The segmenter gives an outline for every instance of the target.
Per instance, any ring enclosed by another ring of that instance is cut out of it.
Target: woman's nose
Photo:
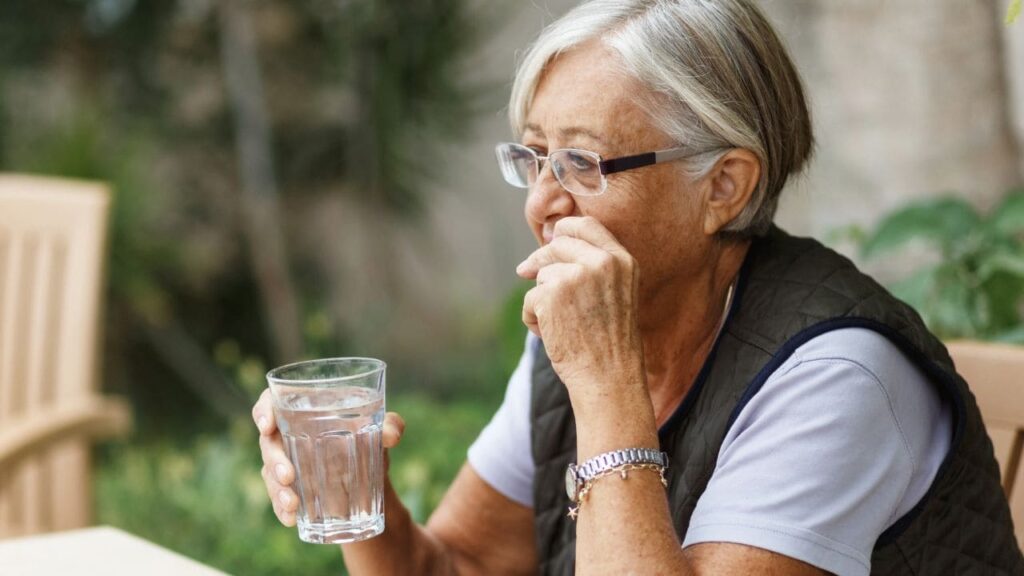
[[[571,216],[575,208],[574,198],[558,181],[554,175],[549,162],[545,162],[541,166],[537,179],[529,189],[526,201],[525,212],[528,219],[537,223],[543,223],[557,217]]]

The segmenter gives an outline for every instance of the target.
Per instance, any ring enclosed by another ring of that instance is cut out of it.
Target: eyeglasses
[[[499,143],[495,150],[502,175],[507,183],[517,188],[530,188],[539,177],[542,160],[549,163],[556,178],[563,188],[574,195],[583,196],[594,196],[602,194],[607,188],[607,175],[665,162],[682,159],[692,155],[682,148],[675,148],[604,160],[597,153],[578,149],[561,149],[552,151],[546,156],[539,155],[534,149],[516,143]]]

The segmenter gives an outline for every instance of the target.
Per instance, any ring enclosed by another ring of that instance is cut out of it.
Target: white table
[[[67,575],[96,576],[226,576],[226,574],[115,528],[109,527],[98,527],[0,541],[0,576],[63,576]]]

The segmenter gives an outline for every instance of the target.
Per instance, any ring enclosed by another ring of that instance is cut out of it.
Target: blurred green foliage
[[[870,233],[854,230],[847,234],[859,242],[863,255],[868,259],[897,254],[912,245],[938,253],[937,261],[929,263],[926,258],[906,276],[890,286],[894,294],[917,309],[929,327],[941,338],[971,338],[1024,343],[1024,204],[1024,189],[1009,192],[989,214],[980,214],[966,201],[956,198],[942,198],[910,204],[888,215]]]
[[[465,71],[485,32],[495,29],[500,10],[475,8],[468,0],[430,0],[412,5],[394,0],[346,3],[268,0],[57,0],[43,4],[30,0],[9,0],[0,28],[0,169],[109,182],[114,192],[104,329],[104,386],[131,398],[140,414],[139,436],[179,434],[184,430],[215,430],[248,409],[244,385],[215,355],[236,349],[250,367],[294,360],[280,357],[267,328],[272,310],[288,308],[260,301],[282,281],[292,278],[305,355],[337,354],[368,338],[349,322],[360,314],[347,309],[343,280],[324,271],[346,265],[328,260],[338,253],[293,248],[319,233],[302,216],[336,207],[339,196],[364,205],[366,218],[418,226],[430,180],[442,162],[442,145],[468,134],[490,88],[467,79]],[[292,248],[281,263],[284,279],[259,277],[255,262],[274,257],[259,250],[253,239],[277,232],[251,227],[240,142],[239,102],[231,97],[232,60],[225,57],[228,23],[239,15],[253,42],[240,48],[252,57],[263,93],[255,103],[265,118],[282,230]],[[454,380],[446,366],[440,373],[390,355],[388,361],[437,389]],[[381,251],[355,257],[389,267],[387,236],[368,245]],[[379,291],[385,308],[396,295],[383,287]]]
[[[238,102],[227,89],[233,66],[224,55],[226,21],[243,13],[254,42],[243,47],[257,64],[271,158],[283,234],[289,241],[285,270],[295,283],[304,353],[309,357],[374,352],[389,361],[389,406],[407,419],[407,435],[392,455],[392,479],[416,518],[426,519],[465,459],[465,450],[498,405],[507,378],[522,351],[521,289],[499,310],[456,311],[473,317],[473,327],[445,336],[458,346],[427,362],[368,347],[359,327],[346,324],[347,295],[325,272],[330,254],[297,249],[296,237],[318,234],[300,215],[336,206],[338,197],[362,205],[367,219],[417,227],[428,203],[427,184],[442,164],[444,145],[468,134],[492,87],[467,82],[466,65],[502,17],[502,8],[459,0],[327,2],[320,0],[146,0],[7,0],[0,23],[0,170],[106,181],[113,190],[105,312],[103,375],[105,390],[130,397],[136,410],[136,431],[128,441],[104,446],[99,453],[96,488],[98,522],[115,525],[235,575],[336,574],[342,570],[337,548],[300,543],[295,530],[278,525],[260,480],[259,450],[248,410],[265,385],[264,374],[275,359],[260,296],[268,291],[253,269],[260,255],[246,222],[245,169],[239,150]],[[391,267],[387,247],[366,260]],[[379,289],[385,308],[392,293]]]
[[[301,544],[295,532],[278,525],[270,507],[259,471],[261,465],[258,452],[251,449],[256,437],[255,428],[240,421],[224,436],[202,435],[177,442],[167,439],[138,444],[111,446],[96,481],[99,523],[113,525],[235,575],[284,574],[333,574],[340,562],[336,548]]]

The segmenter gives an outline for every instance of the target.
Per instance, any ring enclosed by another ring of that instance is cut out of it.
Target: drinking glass
[[[294,488],[299,498],[297,522],[300,539],[312,543],[340,543],[360,541],[381,534],[384,529],[383,496],[383,453],[381,432],[385,411],[385,362],[370,358],[334,358],[313,360],[286,365],[270,371],[266,376],[272,394],[276,419],[283,438],[285,449],[296,472]]]

